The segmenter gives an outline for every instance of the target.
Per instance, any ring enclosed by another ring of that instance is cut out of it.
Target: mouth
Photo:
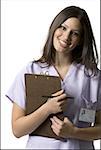
[[[64,40],[59,39],[60,46],[64,47],[62,48],[67,48],[71,43],[67,41],[62,41]]]

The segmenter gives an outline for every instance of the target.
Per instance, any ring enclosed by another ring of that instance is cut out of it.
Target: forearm
[[[49,116],[48,109],[46,106],[46,104],[45,104],[43,105],[39,108],[39,109],[32,113],[26,116],[21,117],[16,120],[13,124],[13,132],[16,137],[20,137],[24,135],[29,134],[37,128],[41,123],[45,121],[45,119]]]
[[[74,138],[84,140],[90,141],[100,139],[101,137],[101,125],[92,127],[84,128],[77,128],[76,126],[73,132],[72,138]]]

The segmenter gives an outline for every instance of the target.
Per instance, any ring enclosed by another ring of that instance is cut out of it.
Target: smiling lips
[[[59,42],[62,47],[65,48],[71,44],[70,42],[61,40],[59,38]]]

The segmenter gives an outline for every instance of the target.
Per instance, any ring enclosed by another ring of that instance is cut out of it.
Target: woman
[[[51,114],[55,115],[51,119],[51,127],[54,133],[58,136],[66,139],[65,141],[57,140],[53,138],[44,137],[40,136],[29,136],[29,139],[26,148],[39,149],[87,149],[94,149],[93,140],[101,138],[101,76],[101,72],[97,68],[98,56],[96,48],[96,45],[91,26],[87,13],[83,9],[74,6],[70,6],[62,10],[54,19],[50,27],[48,37],[45,45],[43,51],[42,57],[38,60],[30,63],[18,74],[13,84],[7,94],[7,97],[13,102],[12,121],[12,128],[13,132],[16,137],[21,137],[25,135],[30,133],[38,128],[47,118]],[[31,114],[26,116],[25,113],[26,107],[25,103],[26,99],[25,92],[24,73],[33,73],[38,74],[47,72],[48,71],[49,75],[57,76],[61,76],[61,87],[63,90],[57,92],[52,95],[56,98],[52,98],[45,103],[39,108]],[[64,120],[60,120],[55,114],[62,111],[62,105],[64,102],[68,93],[74,97],[73,101],[68,99],[68,104],[66,113],[66,117],[64,117]]]

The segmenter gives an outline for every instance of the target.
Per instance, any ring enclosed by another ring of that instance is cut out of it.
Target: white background
[[[44,45],[47,35],[49,26],[51,22],[57,13],[65,7],[69,6],[70,5],[76,5],[81,7],[85,9],[87,12],[90,18],[92,25],[97,44],[98,51],[100,56],[100,0],[1,0],[1,57],[1,91],[1,144],[1,148],[4,149],[19,149],[24,148],[27,140],[28,136],[25,136],[19,139],[15,138],[12,133],[11,126],[11,116],[12,104],[5,96],[7,90],[8,90],[16,75],[20,70],[24,66],[30,61],[34,58],[38,58],[41,54],[43,45]],[[100,144],[99,140],[94,142],[96,148],[100,150]]]

